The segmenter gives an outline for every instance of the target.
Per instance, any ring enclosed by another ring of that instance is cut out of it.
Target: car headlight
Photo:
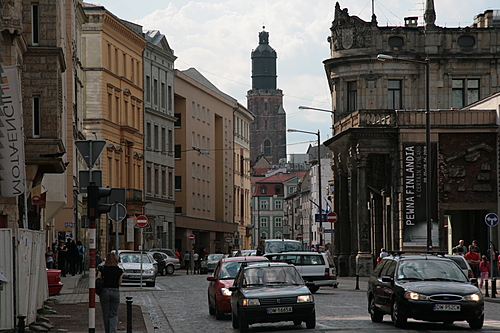
[[[260,303],[259,299],[243,299],[242,304],[244,306],[253,306],[260,305]]]
[[[313,298],[312,295],[301,295],[297,297],[297,301],[298,303],[309,302],[313,302]]]
[[[231,296],[232,292],[227,288],[221,288],[221,292],[223,296]]]
[[[465,301],[474,301],[476,302],[481,300],[482,298],[482,294],[478,293],[474,293],[466,296],[464,298]]]
[[[148,269],[144,271],[146,272],[144,273],[148,274],[152,274],[156,271],[153,269]]]
[[[410,291],[409,291],[404,294],[405,298],[412,300],[428,300],[429,298],[429,296],[425,295]]]

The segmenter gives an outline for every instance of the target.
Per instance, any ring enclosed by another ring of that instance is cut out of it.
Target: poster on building
[[[24,141],[23,120],[19,76],[19,71],[17,66],[5,66],[1,75],[1,83],[2,94],[1,98],[3,103],[0,107],[0,193],[2,197],[15,197],[25,193],[25,164]]]
[[[403,246],[425,247],[427,243],[426,197],[427,176],[426,167],[426,160],[427,152],[425,143],[403,143],[403,199],[402,206],[403,228]],[[430,207],[432,224],[432,240],[433,246],[438,246],[437,195],[437,182],[436,143],[431,144],[431,203]]]

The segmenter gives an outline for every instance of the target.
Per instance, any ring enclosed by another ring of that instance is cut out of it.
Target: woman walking
[[[117,333],[118,315],[118,310],[120,299],[119,287],[122,282],[123,270],[118,267],[118,259],[115,253],[109,252],[106,257],[105,263],[98,272],[97,278],[103,278],[104,282],[104,286],[100,296],[100,300],[105,330],[106,333]]]

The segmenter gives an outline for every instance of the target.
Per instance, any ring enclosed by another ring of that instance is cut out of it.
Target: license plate
[[[452,304],[435,304],[434,307],[434,311],[461,311],[461,307],[460,305]]]
[[[293,307],[275,307],[271,308],[267,308],[267,314],[274,314],[289,313],[293,311],[292,308]]]

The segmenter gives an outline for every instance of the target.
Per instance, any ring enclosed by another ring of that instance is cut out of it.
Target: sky
[[[322,143],[331,137],[331,120],[329,112],[298,110],[299,105],[331,110],[331,99],[325,72],[322,61],[329,58],[329,45],[327,41],[334,16],[335,0],[195,0],[191,1],[175,0],[170,1],[152,0],[91,0],[86,2],[102,5],[119,18],[142,25],[144,30],[158,30],[165,35],[177,58],[175,68],[181,71],[194,67],[220,90],[237,99],[240,104],[247,106],[246,95],[251,88],[251,53],[258,45],[258,35],[264,26],[269,33],[269,44],[277,51],[277,88],[282,90],[284,107],[287,114],[287,128],[317,133],[319,129]],[[436,12],[436,25],[444,27],[462,27],[473,24],[474,16],[488,9],[500,9],[500,2],[496,0],[434,0]],[[375,12],[379,26],[404,26],[404,17],[418,16],[421,24],[426,0],[374,0]],[[306,152],[309,144],[317,145],[317,134],[287,133],[287,152],[301,154]],[[367,22],[371,20],[372,10],[372,0],[339,0],[340,8],[348,8],[349,15],[355,15]]]

